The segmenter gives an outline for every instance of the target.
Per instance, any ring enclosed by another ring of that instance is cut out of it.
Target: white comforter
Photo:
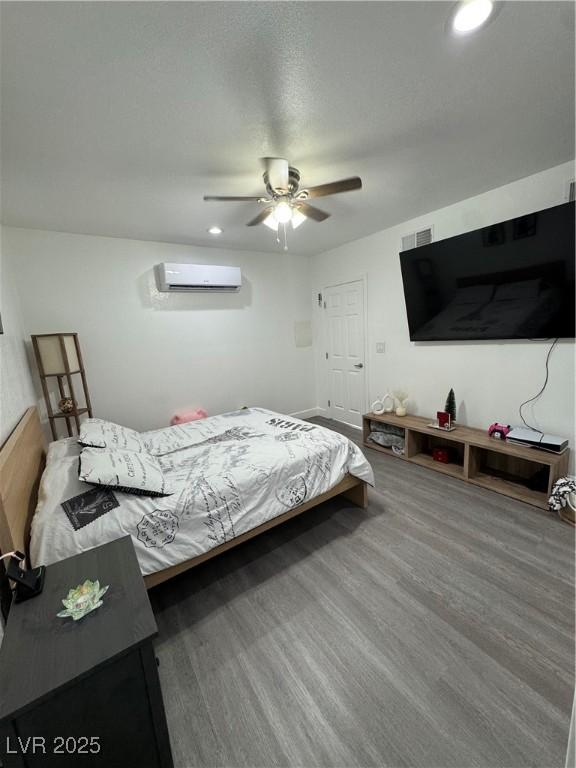
[[[119,505],[75,531],[61,503],[93,488],[78,479],[78,460],[80,448],[74,439],[56,441],[50,445],[39,494],[39,501],[32,525],[31,554],[33,564],[49,564],[128,534],[132,537],[143,574],[150,574],[199,555],[332,488],[348,473],[373,485],[372,469],[360,450],[344,436],[316,425],[259,408],[251,408],[145,434],[150,450],[158,456],[164,470],[177,490],[171,496],[152,498],[113,492]]]

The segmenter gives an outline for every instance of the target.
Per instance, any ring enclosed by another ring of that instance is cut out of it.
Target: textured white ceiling
[[[307,222],[289,238],[291,252],[318,252],[573,158],[574,147],[574,5],[567,2],[505,2],[494,20],[478,34],[457,40],[446,31],[452,3],[434,2],[28,3],[2,3],[2,210],[4,224],[91,234],[257,250],[275,250],[274,235],[266,227],[246,228],[243,224],[257,213],[258,204],[202,202],[202,194],[261,194],[260,156],[283,155],[300,170],[306,186],[357,174],[363,178],[364,190],[316,201],[333,216],[322,224]],[[226,231],[216,239],[205,232],[215,223]]]

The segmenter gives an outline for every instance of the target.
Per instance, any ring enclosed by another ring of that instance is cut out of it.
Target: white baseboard
[[[335,420],[339,423],[344,424],[349,427],[355,429],[362,431],[362,427],[351,423],[339,420]]]
[[[330,419],[329,413],[327,409],[321,407],[317,407],[315,415],[324,417]],[[357,425],[352,424],[339,419],[333,419],[339,423],[345,424],[346,426],[362,431],[362,427]]]
[[[303,419],[307,419],[318,416],[328,418],[328,410],[324,408],[320,407],[315,407],[298,412],[290,413],[289,416],[296,418]],[[362,430],[362,427],[342,421],[336,420],[345,425],[355,429]]]
[[[290,413],[289,416],[296,418],[303,419],[307,419],[315,416],[322,415],[319,411],[325,409],[311,408],[298,412]]]

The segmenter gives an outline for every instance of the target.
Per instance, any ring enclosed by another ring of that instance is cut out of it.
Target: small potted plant
[[[392,393],[397,403],[395,411],[396,415],[401,417],[407,414],[406,404],[408,400],[408,395],[405,391],[401,390],[397,390]]]

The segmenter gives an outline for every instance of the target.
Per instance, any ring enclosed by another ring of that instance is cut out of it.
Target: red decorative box
[[[449,450],[446,448],[442,448],[438,447],[433,449],[432,456],[434,460],[443,463],[449,463]]]

